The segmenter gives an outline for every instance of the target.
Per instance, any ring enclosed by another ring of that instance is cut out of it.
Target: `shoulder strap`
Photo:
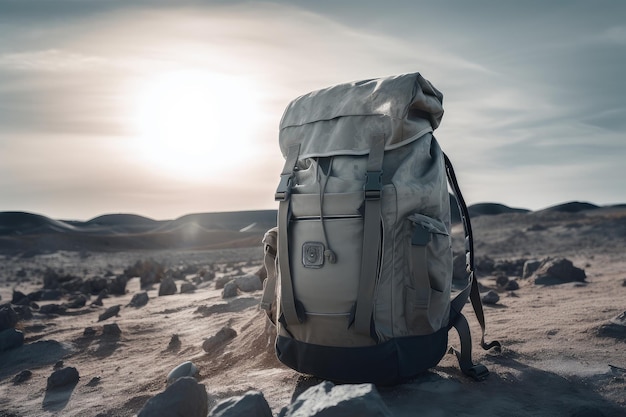
[[[364,224],[362,253],[360,271],[361,271],[357,296],[354,324],[355,330],[361,334],[370,335],[376,281],[378,274],[378,264],[381,241],[381,202],[382,180],[382,167],[384,155],[384,135],[376,135],[371,138],[370,152],[368,158],[366,176],[364,187]]]
[[[464,200],[451,162],[444,153],[445,168],[449,182],[455,195],[464,229],[465,235],[466,269],[468,276],[468,285],[451,301],[450,326],[456,328],[459,333],[461,342],[461,352],[453,350],[456,354],[463,372],[477,379],[482,379],[488,375],[488,371],[483,365],[473,365],[471,358],[471,340],[469,327],[466,320],[461,311],[468,298],[470,299],[482,332],[481,339],[481,347],[486,350],[494,348],[501,349],[501,344],[497,341],[485,343],[485,334],[486,328],[483,308],[477,281],[475,277],[473,236],[468,209]]]

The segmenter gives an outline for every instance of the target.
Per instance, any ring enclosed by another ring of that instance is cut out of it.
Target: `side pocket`
[[[448,231],[441,221],[419,214],[414,214],[408,217],[411,226],[410,255],[409,263],[410,267],[409,285],[404,287],[405,299],[405,316],[408,333],[414,335],[429,334],[438,330],[447,323],[446,319],[449,312],[449,295],[452,269],[451,264],[452,258]]]

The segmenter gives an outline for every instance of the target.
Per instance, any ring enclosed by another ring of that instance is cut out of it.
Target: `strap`
[[[474,238],[470,221],[469,213],[450,160],[444,152],[444,158],[448,180],[454,192],[463,224],[463,228],[465,232],[465,241],[466,271],[468,275],[468,283],[458,295],[451,301],[450,308],[450,319],[451,325],[457,329],[461,338],[461,354],[457,353],[459,360],[459,365],[463,368],[469,369],[467,362],[471,363],[472,352],[471,351],[471,338],[467,321],[461,312],[468,298],[471,300],[481,331],[480,345],[485,351],[494,348],[501,349],[501,344],[497,341],[493,341],[489,343],[485,343],[485,316],[474,269]],[[465,332],[465,327],[467,327],[467,336],[462,336],[461,331]],[[462,337],[470,339],[464,343]]]
[[[430,232],[416,224],[411,240],[411,266],[412,280],[411,284],[415,290],[418,298],[417,303],[425,307],[429,306],[431,288],[428,270],[427,246],[431,238]]]
[[[381,217],[382,167],[384,155],[384,135],[372,136],[369,157],[368,155],[366,178],[364,189],[364,227],[359,286],[357,296],[354,325],[357,332],[369,336],[374,302],[374,293],[378,271],[378,262],[381,240]]]
[[[285,163],[281,175],[281,179],[275,195],[276,200],[279,200],[278,219],[278,259],[280,275],[281,295],[281,304],[282,314],[287,325],[292,325],[300,323],[304,321],[304,317],[299,316],[296,309],[296,304],[290,268],[288,230],[291,215],[290,200],[290,195],[293,177],[294,172],[300,150],[300,144],[296,144],[289,147]]]
[[[479,381],[485,379],[489,374],[488,368],[480,364],[476,365],[472,362],[472,354],[471,337],[469,325],[464,315],[459,313],[452,324],[458,332],[461,345],[461,352],[451,347],[448,353],[454,353],[458,359],[459,365],[463,373]]]

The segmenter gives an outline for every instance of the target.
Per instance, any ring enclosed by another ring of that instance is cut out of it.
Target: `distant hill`
[[[546,212],[557,212],[574,213],[582,211],[591,210],[595,210],[601,207],[591,203],[585,202],[571,201],[573,202],[569,202],[553,206],[541,210],[539,211]]]
[[[108,251],[228,248],[260,245],[263,234],[276,224],[276,210],[263,210],[259,211],[225,212],[221,213],[201,213],[186,215],[174,220],[158,221],[135,214],[106,214],[84,222],[78,221],[59,221],[41,215],[23,212],[0,212],[0,253],[15,254],[31,254],[55,252],[60,250],[77,251]]]
[[[531,211],[527,209],[517,208],[512,208],[508,206],[502,204],[496,203],[478,203],[469,206],[468,210],[471,217],[475,217],[483,215],[496,215],[508,213],[527,213]]]

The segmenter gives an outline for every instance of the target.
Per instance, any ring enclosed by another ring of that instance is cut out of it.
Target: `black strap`
[[[460,366],[464,373],[474,377],[473,373],[477,373],[475,366],[469,367],[467,362],[471,363],[471,340],[467,340],[463,343],[464,338],[469,338],[469,327],[464,316],[460,313],[469,296],[478,321],[481,327],[481,347],[486,350],[494,348],[501,349],[501,344],[497,341],[493,341],[489,343],[485,343],[485,334],[486,328],[483,308],[478,285],[475,274],[473,236],[468,209],[459,187],[457,179],[451,162],[444,152],[445,167],[448,179],[456,199],[465,233],[466,267],[466,271],[468,275],[468,285],[451,301],[450,325],[455,327],[459,333],[461,340],[461,353],[456,352],[459,359]],[[477,372],[481,375],[485,372]],[[463,331],[466,335],[461,334]]]

